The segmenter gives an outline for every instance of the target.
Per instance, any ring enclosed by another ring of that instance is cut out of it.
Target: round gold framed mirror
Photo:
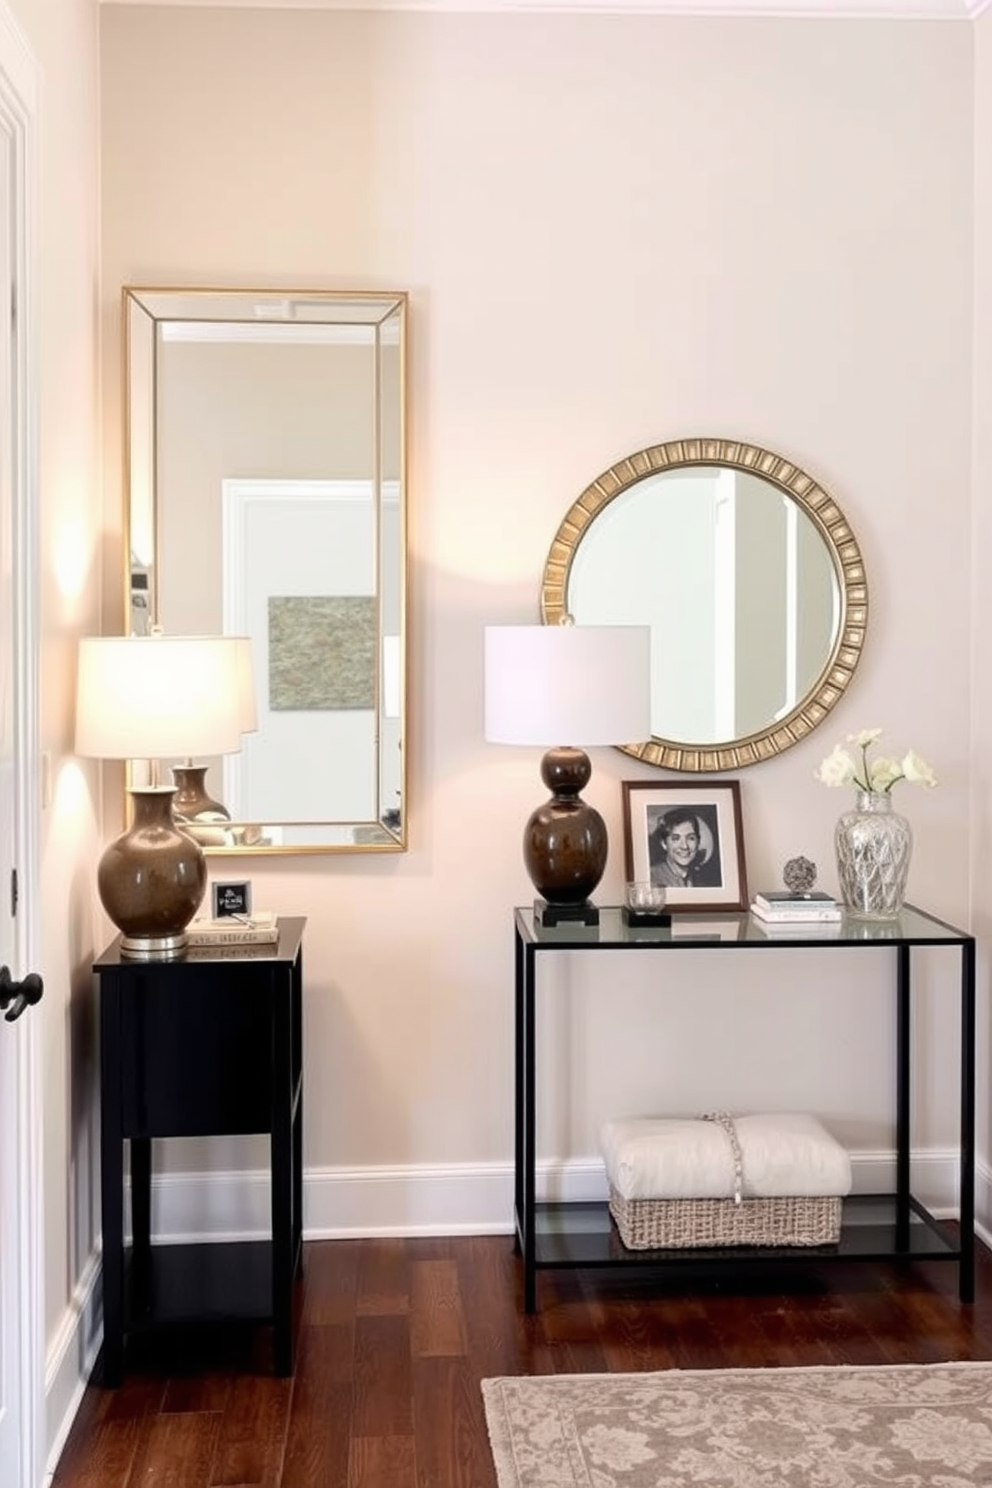
[[[868,614],[868,593],[863,557],[850,525],[836,500],[793,461],[762,447],[738,441],[696,437],[659,444],[623,458],[594,480],[569,509],[552,542],[544,572],[540,605],[545,623],[557,623],[567,615],[577,624],[650,624],[652,632],[652,738],[621,746],[625,752],[655,766],[686,772],[735,770],[772,757],[797,743],[822,722],[850,682],[864,646]]]

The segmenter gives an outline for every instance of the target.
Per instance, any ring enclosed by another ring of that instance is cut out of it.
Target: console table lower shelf
[[[605,1201],[536,1203],[533,1270],[583,1267],[596,1268],[643,1266],[669,1269],[699,1267],[728,1270],[748,1265],[822,1262],[925,1260],[961,1261],[962,1250],[954,1236],[913,1197],[902,1216],[895,1195],[854,1195],[844,1200],[841,1234],[837,1244],[810,1246],[695,1248],[634,1250],[624,1246]],[[522,1226],[517,1216],[517,1246],[525,1250]],[[525,1290],[532,1296],[535,1276],[525,1277]]]
[[[126,1248],[124,1262],[124,1330],[129,1334],[188,1324],[266,1323],[271,1320],[273,1289],[273,1246],[269,1240],[210,1243],[164,1244]],[[295,1276],[301,1268],[299,1248],[291,1266]]]

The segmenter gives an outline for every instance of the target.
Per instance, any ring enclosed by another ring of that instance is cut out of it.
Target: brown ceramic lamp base
[[[206,861],[201,847],[175,825],[172,815],[174,791],[171,787],[132,788],[133,824],[105,850],[98,867],[98,888],[105,911],[122,935],[121,954],[134,958],[167,959],[181,953],[186,944],[186,929],[203,899],[207,880]]]
[[[207,791],[205,781],[208,766],[183,765],[171,767],[176,789],[173,804],[173,813],[176,820],[194,821],[202,819],[215,820],[230,820],[230,813],[222,803],[212,798]]]
[[[584,751],[572,748],[554,748],[544,755],[541,766],[542,781],[554,794],[530,816],[524,832],[524,860],[534,886],[552,912],[547,922],[576,918],[587,924],[598,923],[598,913],[588,900],[602,878],[607,862],[608,841],[606,827],[598,810],[584,802],[579,794],[591,778],[591,763]]]

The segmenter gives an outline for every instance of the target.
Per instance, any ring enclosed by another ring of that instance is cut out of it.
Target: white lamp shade
[[[257,730],[256,694],[254,678],[252,646],[250,638],[245,636],[223,638],[235,642],[236,664],[237,669],[238,729],[241,734],[251,733]]]
[[[229,636],[150,636],[84,638],[79,642],[75,748],[79,755],[112,759],[148,759],[236,752],[241,746],[241,735],[256,726],[250,638]]]
[[[645,740],[651,736],[650,626],[531,625],[486,627],[485,634],[485,737],[489,742],[551,746],[617,745]]]

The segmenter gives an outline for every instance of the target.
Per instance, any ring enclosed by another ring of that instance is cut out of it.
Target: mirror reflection
[[[627,746],[627,751],[652,763],[686,771],[737,768],[786,749],[819,723],[845,687],[860,654],[867,614],[867,594],[860,552],[836,503],[796,466],[769,451],[738,443],[696,440],[652,447],[611,468],[587,489],[564,518],[548,558],[543,591],[544,618],[552,623],[565,613],[581,624],[650,624],[652,631],[652,739]]]
[[[258,718],[240,753],[205,762],[205,789],[231,818],[213,812],[196,820],[195,833],[208,851],[316,851],[398,849],[405,846],[403,729],[405,713],[405,295],[158,290],[124,290],[130,623],[137,634],[156,624],[167,633],[249,635]]]

